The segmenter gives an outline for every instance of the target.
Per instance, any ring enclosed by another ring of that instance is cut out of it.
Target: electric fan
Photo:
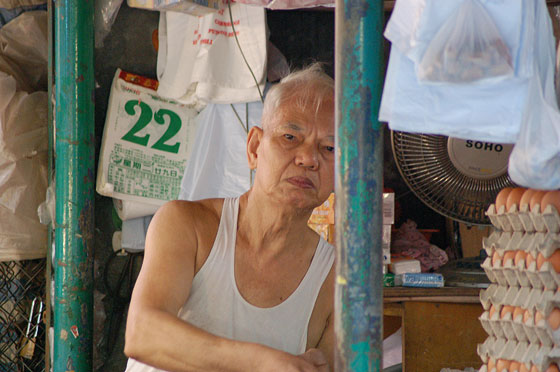
[[[412,192],[426,205],[442,215],[469,225],[487,225],[491,223],[485,213],[491,203],[493,203],[498,192],[505,187],[516,187],[507,174],[508,159],[513,145],[500,144],[460,139],[437,135],[416,134],[391,131],[391,141],[394,158],[400,173]]]

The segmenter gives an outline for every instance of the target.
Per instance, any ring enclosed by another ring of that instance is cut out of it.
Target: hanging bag
[[[425,82],[468,83],[493,78],[503,78],[513,75],[512,57],[508,47],[491,17],[478,0],[465,0],[459,8],[449,18],[442,26],[428,46],[417,68],[418,80]]]

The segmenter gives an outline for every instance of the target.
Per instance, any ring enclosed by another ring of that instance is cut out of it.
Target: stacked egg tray
[[[560,217],[558,211],[550,204],[541,213],[539,204],[530,212],[526,204],[520,209],[514,204],[507,213],[502,205],[498,211],[493,203],[486,213],[495,228],[491,235],[483,240],[483,247],[488,255],[482,266],[492,284],[479,295],[484,311],[479,320],[489,336],[484,343],[478,345],[478,353],[484,363],[479,372],[526,371],[534,372],[557,371],[556,365],[560,363],[560,328],[551,326],[551,318],[560,315],[560,277],[553,260],[549,260],[560,247]],[[559,251],[553,256],[560,255]]]

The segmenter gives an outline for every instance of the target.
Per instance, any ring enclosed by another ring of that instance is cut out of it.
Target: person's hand
[[[261,354],[255,370],[262,372],[329,372],[327,362],[322,352],[316,349],[311,349],[303,354],[297,356],[276,350],[273,352],[269,352]]]
[[[313,348],[308,350],[303,354],[300,355],[300,357],[307,361],[311,363],[317,368],[319,372],[329,372],[329,368],[327,359],[322,352],[318,349]]]

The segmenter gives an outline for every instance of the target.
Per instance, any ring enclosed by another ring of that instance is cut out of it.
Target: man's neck
[[[250,248],[257,252],[264,250],[271,254],[278,254],[286,251],[287,248],[298,246],[305,243],[310,236],[307,222],[312,211],[298,210],[292,206],[275,202],[251,190],[240,197],[240,210],[238,218],[238,237],[248,244]]]

